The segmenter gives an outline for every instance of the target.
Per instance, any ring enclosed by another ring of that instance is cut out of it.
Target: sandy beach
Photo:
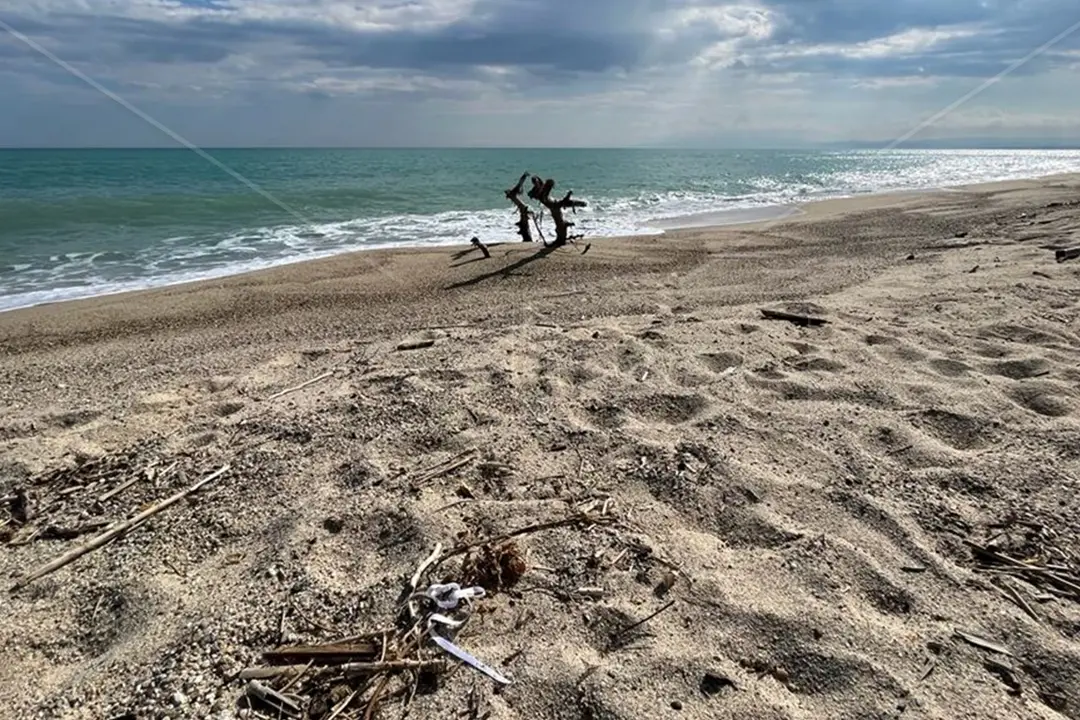
[[[433,548],[483,540],[537,523],[577,518],[590,520],[515,538],[527,566],[521,580],[484,598],[456,642],[513,679],[504,690],[466,666],[446,674],[407,706],[413,718],[753,719],[1080,718],[1080,259],[1056,263],[1054,249],[1080,246],[1080,176],[816,203],[784,221],[582,243],[553,251],[524,243],[492,246],[489,260],[472,247],[355,253],[226,279],[0,313],[0,489],[4,547],[0,553],[0,718],[234,718],[245,683],[236,676],[278,645],[326,642],[394,626],[403,585]],[[228,464],[229,471],[118,539],[10,593],[20,577]],[[361,689],[338,717],[364,718],[370,691]],[[810,326],[764,317],[762,308],[826,320]],[[460,557],[442,564],[435,580],[462,579]],[[378,717],[403,717],[403,702],[383,702]]]

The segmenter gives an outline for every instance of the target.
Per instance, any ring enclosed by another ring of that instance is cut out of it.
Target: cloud
[[[505,142],[535,137],[602,138],[617,144],[663,141],[663,135],[714,134],[720,142],[725,132],[749,123],[776,129],[777,135],[832,139],[838,133],[857,132],[888,96],[904,119],[921,119],[1080,19],[1074,0],[900,0],[889,3],[850,0],[229,0],[7,0],[0,18],[101,82],[150,110],[191,118],[184,108],[214,108],[221,127],[196,124],[208,143],[251,137],[236,127],[240,118],[296,117],[335,108],[342,116],[332,135],[349,139],[349,123],[369,113],[399,112],[420,141],[436,137],[465,144],[478,137]],[[12,37],[0,35],[0,89],[14,105],[50,99],[57,112],[94,94]],[[1061,72],[1080,63],[1080,38],[1075,37],[1016,71],[1030,83],[1053,77],[1059,90],[1038,102],[1037,113],[1062,118],[1075,111],[1061,85],[1076,89],[1076,80]],[[30,142],[34,127],[16,128],[0,119],[0,145]],[[1021,84],[1004,82],[994,92],[998,102],[1011,102],[1004,94],[1022,92]],[[292,144],[316,143],[298,118]],[[97,131],[103,139],[124,137],[105,126]],[[371,133],[357,134],[354,143],[371,143]]]

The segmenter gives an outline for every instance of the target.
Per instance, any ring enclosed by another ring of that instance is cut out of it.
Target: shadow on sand
[[[445,290],[453,290],[473,286],[498,277],[508,277],[524,267],[551,254],[561,247],[550,245],[539,248],[536,252],[502,268],[465,280],[446,286]],[[463,265],[468,263],[459,263]]]

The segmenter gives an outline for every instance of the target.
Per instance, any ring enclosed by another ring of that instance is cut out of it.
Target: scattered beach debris
[[[920,671],[919,678],[920,682],[925,681],[935,670],[938,662],[936,656],[931,654],[927,653],[924,659],[923,665]]]
[[[1080,247],[1075,248],[1061,249],[1056,250],[1055,253],[1056,261],[1060,263],[1080,257]]]
[[[434,338],[421,338],[419,339],[404,341],[400,343],[396,346],[396,350],[401,351],[407,351],[430,348],[435,345],[436,341]]]
[[[1008,689],[1010,695],[1020,695],[1022,691],[1021,685],[1017,677],[1015,669],[1011,666],[994,658],[987,658],[984,662],[984,668],[1004,683]]]
[[[499,544],[521,536],[547,530],[569,527],[589,527],[608,524],[614,520],[606,514],[594,515],[582,512],[565,519],[529,525],[501,535],[483,540],[470,542],[464,542],[450,549],[441,559],[445,560],[466,553],[476,548],[488,545]]]
[[[1010,539],[1004,531],[994,540],[984,545],[965,539],[965,544],[973,551],[977,571],[993,575],[1001,582],[995,583],[1007,597],[1033,618],[1038,619],[1033,609],[1016,587],[1008,582],[1008,578],[1019,579],[1050,597],[1060,597],[1080,602],[1080,558],[1059,545],[1057,534],[1041,524],[1010,521],[1006,527],[1023,527],[1022,537]],[[1015,548],[1002,547],[1011,541]],[[1025,559],[1020,559],[1014,555],[1020,555]]]
[[[470,448],[455,456],[435,464],[416,471],[410,479],[411,485],[416,486],[423,485],[452,473],[471,464],[479,458],[479,451],[475,448]]]
[[[830,321],[823,318],[807,315],[786,312],[761,308],[760,311],[765,319],[786,321],[797,325],[806,326],[821,326],[829,323]]]
[[[555,528],[586,528],[610,522],[613,518],[579,513],[563,519],[533,524],[493,537],[472,541],[462,538],[460,543],[446,551],[440,542],[420,563],[403,588],[395,626],[323,643],[286,645],[262,652],[263,665],[243,669],[235,678],[247,682],[242,699],[252,707],[261,708],[277,717],[299,717],[321,720],[340,717],[373,719],[382,704],[397,697],[406,708],[421,686],[438,688],[438,680],[459,662],[501,687],[513,683],[505,672],[472,653],[455,639],[487,598],[518,583],[528,569],[525,554],[514,538]],[[476,459],[478,452],[474,449],[422,471],[419,477],[430,477]],[[622,636],[671,606],[674,600],[656,612],[617,633]],[[458,556],[462,559],[454,571],[439,571],[445,562]],[[521,648],[501,663],[503,668],[525,651]],[[444,579],[425,582],[425,577],[437,574]]]
[[[20,578],[10,589],[13,593],[34,581],[61,568],[88,553],[105,545],[142,524],[147,520],[217,479],[229,471],[230,466],[226,464],[193,485],[151,506],[128,520],[113,525],[110,529],[87,542],[71,550],[43,566]]]
[[[976,635],[959,630],[954,630],[954,636],[978,648],[1010,657],[1013,657],[1011,650],[1003,645]]]
[[[462,564],[462,573],[463,581],[471,585],[475,585],[489,591],[498,591],[512,587],[517,584],[528,568],[523,552],[513,540],[497,544],[486,544],[467,552]]]
[[[261,705],[273,712],[276,716],[297,717],[301,716],[301,709],[298,703],[282,694],[264,685],[257,680],[250,680],[245,690],[245,696],[256,704]]]
[[[328,379],[335,375],[335,371],[331,370],[324,373],[314,378],[308,380],[300,384],[286,389],[272,395],[267,398],[268,402],[274,400],[304,389],[308,387]]]

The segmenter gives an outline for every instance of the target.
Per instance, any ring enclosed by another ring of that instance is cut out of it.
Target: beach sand
[[[7,522],[0,572],[7,583],[227,463],[231,471],[126,536],[15,592],[0,593],[0,716],[7,718],[232,718],[244,682],[229,679],[281,642],[318,642],[392,626],[404,581],[433,549],[587,511],[599,524],[526,534],[516,540],[530,566],[516,587],[488,596],[457,642],[514,678],[504,691],[465,667],[410,705],[415,718],[1080,718],[1080,596],[980,569],[968,540],[1075,578],[1080,555],[1080,260],[1056,264],[1052,248],[1080,245],[1080,178],[1055,178],[935,193],[824,202],[782,222],[581,244],[552,252],[522,244],[496,245],[487,261],[471,248],[358,253],[227,279],[0,314],[0,495],[29,491],[29,523]],[[810,328],[762,317],[761,307],[814,315],[830,322]],[[1011,657],[964,641],[957,630],[999,644]],[[384,705],[380,717],[402,717],[399,701]],[[456,471],[424,472],[460,456]],[[454,579],[457,560],[441,567],[441,577]],[[362,717],[362,703],[340,717]]]

